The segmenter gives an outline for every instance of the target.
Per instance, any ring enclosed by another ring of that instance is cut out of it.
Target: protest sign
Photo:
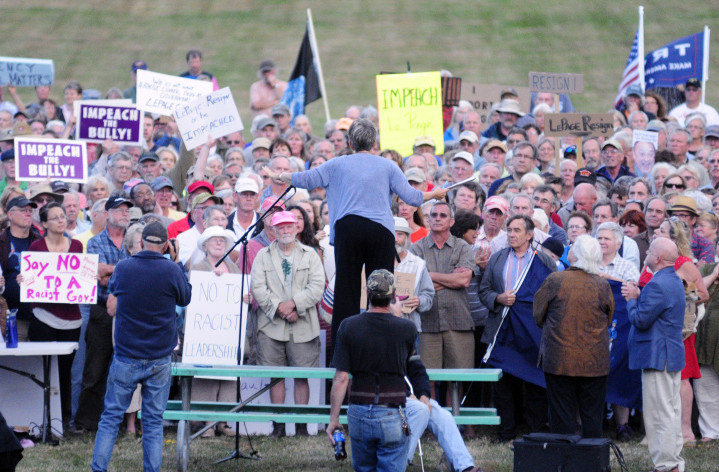
[[[178,108],[173,113],[187,150],[191,150],[205,143],[209,134],[216,139],[234,132],[243,130],[243,126],[229,87],[226,87]]]
[[[134,106],[131,99],[105,99],[101,100],[75,100],[73,103],[73,116],[78,117],[80,114],[80,106],[86,104],[98,105],[107,106]]]
[[[23,277],[21,285],[20,302],[78,304],[93,304],[97,302],[97,288],[98,254],[59,253],[49,252],[35,252],[23,251],[21,259],[21,273]]]
[[[656,150],[658,146],[658,132],[639,130],[633,130],[633,142],[634,172],[637,176],[644,177],[650,176],[653,167],[655,163]]]
[[[583,93],[584,89],[584,74],[559,73],[529,72],[529,88],[531,92],[543,93],[564,94]]]
[[[77,139],[99,143],[111,138],[115,143],[130,144],[139,144],[142,137],[143,114],[134,105],[124,106],[109,106],[90,102],[81,103],[77,117]]]
[[[614,133],[613,114],[592,114],[570,113],[562,113],[560,114],[545,114],[545,136],[550,137],[575,136],[576,137],[611,137]]]
[[[510,87],[506,86],[491,84],[475,84],[462,82],[461,93],[461,99],[469,101],[476,112],[480,115],[483,131],[487,129],[489,125],[488,119],[491,108],[494,103],[500,102],[501,92]],[[512,86],[517,92],[519,96],[520,110],[525,113],[530,113],[529,106],[531,99],[531,95],[528,87],[520,87]]]
[[[86,183],[87,179],[87,155],[86,142],[82,141],[29,138],[19,136],[14,138],[16,180],[25,181],[62,180],[66,182]]]
[[[27,86],[29,87],[41,85],[52,85],[54,81],[54,65],[53,60],[47,59],[16,58],[12,57],[0,57],[0,85]]]
[[[183,78],[140,69],[137,71],[136,82],[137,98],[136,102],[139,109],[162,115],[170,116],[174,110],[212,92],[213,88],[212,83],[207,81]]]
[[[462,79],[457,77],[441,77],[442,91],[442,107],[451,107],[458,106],[460,101]]]
[[[392,74],[376,76],[380,134],[382,138],[382,148],[389,149],[394,149],[404,156],[410,155],[413,151],[413,143],[416,138],[423,135],[430,135],[436,144],[435,155],[444,153],[442,110],[442,99],[441,80],[439,72],[426,72],[424,73]]]
[[[408,297],[414,296],[414,292],[416,275],[414,273],[396,272],[394,274],[395,278],[396,294],[400,301],[404,300]],[[411,313],[413,309],[408,308],[403,305],[402,308],[403,313]]]
[[[638,142],[647,142],[653,144],[655,150],[658,146],[658,132],[639,130],[633,130],[633,146]]]
[[[183,362],[207,365],[237,365],[237,352],[239,347],[243,359],[244,355],[248,308],[242,299],[241,286],[241,274],[225,274],[218,276],[212,272],[192,271],[190,277],[192,288],[192,299],[186,310],[185,323],[185,334],[183,346]],[[249,293],[250,277],[245,276],[245,293]],[[240,319],[240,304],[244,316]],[[242,343],[238,346],[240,331]]]

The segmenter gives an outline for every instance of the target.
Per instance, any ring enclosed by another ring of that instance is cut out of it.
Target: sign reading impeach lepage
[[[140,142],[143,119],[143,114],[134,105],[122,106],[111,106],[84,102],[80,105],[78,117],[78,131],[77,138],[83,140],[91,142],[101,142],[110,139],[117,143],[130,144],[136,144]]]
[[[577,136],[575,137],[611,137],[614,133],[613,114],[608,114],[559,113],[561,114],[545,114],[545,128],[544,132],[545,136],[550,137]]]
[[[34,252],[24,251],[21,258],[21,273],[23,277],[21,287],[20,302],[79,304],[93,304],[97,302],[97,288],[98,254],[59,253],[47,252]]]
[[[14,141],[16,181],[43,181],[47,179],[83,183],[87,182],[87,153],[85,141],[45,139],[16,137]]]
[[[183,105],[187,105],[201,97],[212,93],[213,89],[212,83],[207,81],[183,78],[139,69],[137,73],[136,82],[137,96],[136,103],[139,109],[162,115],[170,116],[174,110]]]

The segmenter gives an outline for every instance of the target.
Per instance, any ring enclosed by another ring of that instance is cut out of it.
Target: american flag
[[[637,31],[628,57],[627,62],[618,90],[618,94],[615,100],[615,108],[619,106],[622,102],[626,88],[635,83],[640,83],[639,56],[639,46],[641,30],[641,25]]]

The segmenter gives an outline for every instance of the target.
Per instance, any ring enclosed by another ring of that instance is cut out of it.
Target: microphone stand
[[[245,280],[247,265],[247,246],[249,237],[257,226],[270,212],[276,208],[278,204],[289,191],[296,188],[290,185],[258,219],[254,224],[250,225],[245,232],[215,265],[216,268],[226,259],[239,244],[242,244],[241,290],[244,297]],[[223,463],[230,460],[245,459],[260,460],[259,452],[253,448],[249,434],[247,436],[251,451],[249,455],[245,454],[239,450],[239,421],[236,421],[235,446],[233,451],[227,456],[216,461],[215,464]],[[240,319],[238,335],[237,365],[243,365],[242,350],[242,328],[244,315],[243,310],[244,302],[240,304]],[[241,404],[241,381],[238,376],[236,384],[236,403]]]

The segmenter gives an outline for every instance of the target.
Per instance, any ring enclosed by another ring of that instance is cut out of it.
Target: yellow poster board
[[[426,72],[424,73],[388,74],[376,76],[380,134],[381,139],[380,143],[382,149],[394,149],[403,156],[408,156],[412,154],[414,141],[418,136],[427,135],[432,137],[436,145],[435,154],[439,155],[444,153],[442,111],[442,99],[441,80],[439,72]]]

